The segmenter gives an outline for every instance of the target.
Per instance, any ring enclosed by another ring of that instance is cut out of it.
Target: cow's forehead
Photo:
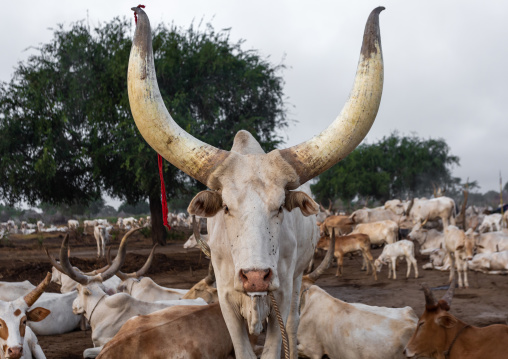
[[[21,300],[16,300],[14,301],[8,302],[0,301],[0,318],[6,319],[10,319],[16,317],[22,318],[21,314],[26,312],[27,306],[25,302]]]
[[[243,198],[257,194],[267,203],[272,202],[279,202],[284,198],[285,190],[288,185],[298,184],[299,178],[293,168],[282,158],[278,152],[272,152],[268,154],[235,155],[230,157],[214,174],[215,179],[219,182],[222,190],[224,201],[230,201],[241,202]]]

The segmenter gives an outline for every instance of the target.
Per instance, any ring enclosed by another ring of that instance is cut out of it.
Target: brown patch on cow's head
[[[219,192],[207,190],[198,193],[192,200],[188,207],[188,212],[192,215],[196,215],[202,217],[213,217],[218,211],[222,209],[222,198]]]
[[[6,323],[1,318],[0,320],[0,339],[7,340],[9,333]],[[5,353],[5,348],[3,348],[4,350]]]
[[[18,307],[14,313],[15,316],[19,316],[21,313],[21,311]]]
[[[25,334],[26,325],[27,317],[25,316],[23,316],[20,321],[19,328],[20,336],[24,338]]]
[[[284,206],[288,211],[292,211],[293,209],[298,207],[302,212],[303,216],[309,216],[313,214],[317,214],[319,211],[319,206],[310,196],[303,192],[299,191],[288,191],[286,194],[285,202]]]

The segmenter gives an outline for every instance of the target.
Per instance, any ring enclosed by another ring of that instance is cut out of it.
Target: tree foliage
[[[74,23],[69,29],[59,26],[50,42],[41,46],[38,54],[19,64],[11,81],[0,86],[0,197],[11,204],[25,201],[32,205],[42,202],[50,204],[66,203],[70,205],[98,200],[102,191],[133,204],[149,200],[154,226],[152,233],[162,233],[162,225],[155,219],[160,217],[160,186],[156,154],[140,135],[131,116],[127,92],[127,65],[131,46],[132,22],[116,18],[91,30],[82,22]],[[181,127],[198,138],[220,148],[230,149],[235,132],[241,129],[247,129],[258,139],[265,150],[271,150],[282,141],[274,131],[287,126],[282,79],[279,75],[283,65],[273,66],[255,51],[242,49],[242,42],[231,43],[228,31],[216,32],[210,24],[204,30],[191,26],[185,30],[172,26],[159,25],[153,33],[154,56],[159,85],[164,102],[175,120]],[[169,198],[187,196],[202,186],[171,165],[166,164],[163,170]]]
[[[401,136],[395,132],[376,143],[372,144],[362,144],[346,158],[320,176],[317,183],[312,185],[312,189],[318,200],[323,200],[327,198],[339,198],[348,203],[357,198],[368,198],[381,202],[394,198],[400,198],[428,196],[432,193],[432,184],[439,186],[453,192],[461,180],[451,175],[451,166],[459,164],[459,158],[450,154],[449,147],[443,139],[422,139],[416,136]]]

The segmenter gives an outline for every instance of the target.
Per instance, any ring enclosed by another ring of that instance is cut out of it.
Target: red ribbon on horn
[[[163,160],[161,155],[157,153],[158,159],[158,163],[159,171],[161,186],[161,197],[162,209],[163,223],[170,231],[171,227],[168,223],[168,208],[166,198],[166,194],[164,181],[163,176]]]
[[[136,25],[137,25],[137,16],[136,12],[134,12],[134,16]],[[139,5],[136,7],[141,8],[145,8],[145,5]]]

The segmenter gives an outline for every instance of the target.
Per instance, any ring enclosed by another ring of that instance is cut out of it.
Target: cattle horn
[[[197,242],[197,243],[204,254],[209,258],[211,258],[211,253],[210,248],[207,242],[203,241],[200,235],[200,226],[197,225],[195,215],[192,215],[192,219],[193,233]]]
[[[311,273],[310,273],[306,276],[314,282],[323,274],[326,269],[328,269],[331,264],[335,247],[335,243],[336,239],[335,234],[335,228],[332,228],[332,236],[327,253],[325,257],[318,267]]]
[[[300,179],[300,185],[322,173],[344,158],[357,147],[369,131],[375,119],[380,104],[383,84],[383,63],[379,23],[379,13],[386,8],[378,7],[371,12],[366,24],[358,67],[353,87],[348,100],[339,115],[331,125],[317,136],[301,144],[280,151],[281,156],[295,169]]]
[[[64,273],[64,271],[61,265],[53,258],[49,252],[48,248],[44,246],[43,247],[51,264],[59,271],[63,273]]]
[[[147,272],[151,265],[152,264],[155,250],[158,245],[157,242],[153,247],[145,263],[142,268],[135,272],[129,273],[124,273],[119,270],[116,274],[123,281],[129,278],[137,278],[143,276]]]
[[[429,217],[427,216],[425,220],[423,221],[421,225],[422,227],[425,226],[425,225],[428,221]]]
[[[441,300],[445,301],[448,305],[450,307],[451,307],[452,297],[453,299],[454,292],[457,282],[457,281],[456,277],[454,277],[447,291]]]
[[[215,278],[214,269],[211,261],[210,261],[207,275],[204,279],[206,284],[211,286],[216,280]]]
[[[24,300],[28,307],[31,307],[37,300],[42,294],[51,281],[52,275],[52,274],[48,272],[46,276],[42,282],[35,288],[29,293],[24,296]]]
[[[427,307],[431,308],[436,306],[437,305],[437,301],[434,296],[432,292],[426,283],[422,283],[421,286],[424,292],[426,303],[426,307]]]
[[[130,55],[128,69],[128,94],[132,115],[140,132],[151,147],[163,157],[181,170],[202,183],[213,189],[212,184],[208,185],[208,178],[218,164],[222,163],[230,154],[230,152],[218,149],[195,138],[182,129],[172,118],[165,106],[159,90],[155,72],[150,23],[147,15],[141,8],[135,7],[131,9],[137,14],[138,18]]]

